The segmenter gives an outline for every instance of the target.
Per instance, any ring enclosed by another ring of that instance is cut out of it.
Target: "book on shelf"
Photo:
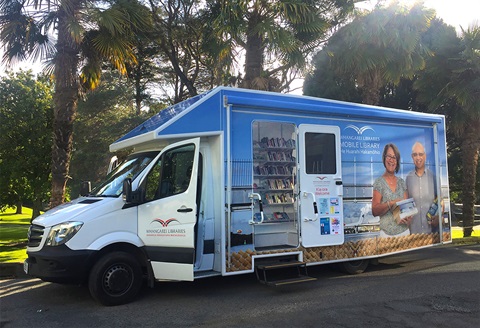
[[[273,138],[264,137],[259,141],[259,146],[262,148],[295,148],[295,140],[291,139],[286,140],[286,139],[282,137],[282,138],[277,137],[277,138],[271,137]]]
[[[289,221],[290,220],[288,214],[285,212],[274,212],[273,215],[276,220],[287,221]]]

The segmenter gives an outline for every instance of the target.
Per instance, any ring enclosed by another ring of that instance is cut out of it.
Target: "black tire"
[[[355,260],[353,261],[343,262],[339,263],[339,267],[342,272],[350,274],[359,274],[364,272],[368,266],[369,262],[369,260]]]
[[[141,288],[143,279],[141,266],[134,256],[125,252],[113,252],[105,255],[97,261],[90,272],[89,279],[89,289],[92,296],[97,302],[108,306],[125,304],[130,302],[135,299]]]

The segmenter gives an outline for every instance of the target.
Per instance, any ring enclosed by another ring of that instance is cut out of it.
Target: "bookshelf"
[[[263,122],[263,126],[259,126],[257,130],[259,132],[253,139],[253,189],[262,196],[264,212],[264,223],[274,223],[291,222],[295,220],[294,198],[296,167],[296,144],[293,124],[277,123],[273,126]],[[260,213],[255,213],[255,221],[259,221]]]

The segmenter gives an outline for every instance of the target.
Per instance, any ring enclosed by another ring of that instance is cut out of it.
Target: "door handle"
[[[184,213],[191,212],[194,210],[191,208],[180,208],[176,210],[178,211],[176,212]]]
[[[256,224],[263,223],[264,219],[263,204],[261,195],[257,193],[251,193],[250,195],[249,193],[249,198],[253,201],[254,199],[258,199],[259,203],[260,214],[261,218],[260,222],[255,221],[254,216],[249,222],[249,224]]]
[[[309,195],[311,195],[313,199],[313,206],[315,217],[314,219],[310,218],[305,218],[304,221],[307,222],[312,222],[317,221],[318,217],[318,209],[317,204],[315,198],[315,194],[314,194],[311,192],[303,192],[303,196],[305,199],[308,198]]]

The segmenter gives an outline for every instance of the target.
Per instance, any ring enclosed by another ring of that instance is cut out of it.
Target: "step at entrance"
[[[295,260],[288,260],[284,261],[280,260],[276,261],[272,261],[264,262],[256,266],[255,270],[258,280],[262,283],[271,286],[277,286],[318,280],[316,278],[308,277],[306,263]]]

